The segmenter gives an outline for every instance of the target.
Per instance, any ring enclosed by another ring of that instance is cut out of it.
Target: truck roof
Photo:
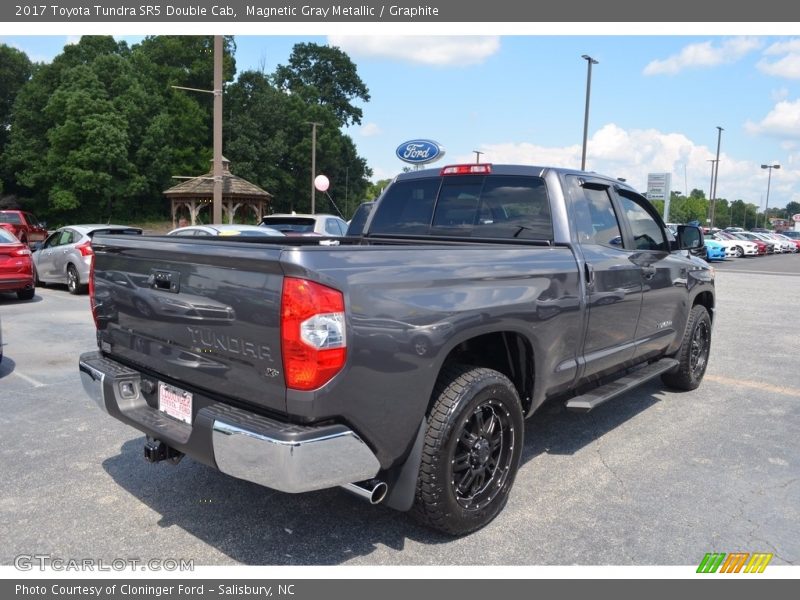
[[[574,175],[591,177],[595,179],[603,179],[620,187],[639,193],[632,187],[624,181],[606,175],[562,167],[484,163],[479,164],[491,166],[491,175],[516,175],[544,177],[547,172],[553,172],[563,175]],[[441,165],[443,166],[406,172],[397,175],[396,180],[398,181],[439,176],[444,168],[454,165]]]

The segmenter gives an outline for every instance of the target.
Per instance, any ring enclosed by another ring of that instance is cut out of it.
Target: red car
[[[19,210],[0,210],[0,228],[4,228],[14,234],[19,241],[28,245],[32,245],[36,242],[44,241],[47,236],[47,231],[43,224],[30,212]]]
[[[33,266],[30,249],[6,229],[0,227],[0,292],[15,292],[20,300],[29,300],[33,298],[35,292]]]
[[[766,243],[761,239],[754,236],[751,237],[743,234],[747,232],[734,232],[730,234],[739,239],[748,241],[752,242],[756,244],[758,249],[758,256],[764,255],[768,253],[768,247]]]

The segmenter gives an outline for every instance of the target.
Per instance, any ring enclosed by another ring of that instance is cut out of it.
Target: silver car
[[[244,237],[260,236],[273,237],[281,237],[285,235],[278,230],[269,227],[250,225],[224,224],[214,224],[212,225],[197,225],[181,227],[170,231],[167,235],[174,236],[193,237],[212,236],[235,237],[239,236]]]
[[[77,295],[85,291],[94,254],[91,245],[92,237],[99,234],[141,235],[142,229],[122,225],[100,224],[90,224],[88,225],[73,225],[60,228],[48,236],[41,245],[36,244],[33,257],[36,285],[53,284],[66,284],[69,292]]]

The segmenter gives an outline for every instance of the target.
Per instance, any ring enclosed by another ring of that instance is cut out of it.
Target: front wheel
[[[490,369],[456,365],[444,369],[434,391],[435,400],[428,416],[428,424],[413,510],[416,519],[426,525],[452,535],[463,535],[483,527],[495,518],[506,504],[520,461],[524,432],[523,413],[517,390],[505,375]]]
[[[741,258],[744,254],[743,248],[742,248],[738,246],[736,247],[735,248],[735,257],[737,258]]]
[[[699,304],[692,307],[681,346],[676,356],[680,363],[675,371],[662,374],[662,381],[669,386],[682,390],[692,390],[697,388],[701,382],[707,367],[711,344],[711,322],[709,314],[705,307]]]

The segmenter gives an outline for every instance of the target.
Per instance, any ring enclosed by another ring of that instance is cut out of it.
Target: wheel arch
[[[710,318],[713,324],[714,318],[714,296],[712,292],[708,291],[704,291],[697,294],[693,301],[692,308],[698,304],[704,306],[708,312]]]
[[[532,344],[522,333],[511,330],[503,330],[473,336],[456,344],[446,356],[438,371],[437,376],[450,364],[458,363],[492,369],[505,375],[514,385],[519,395],[522,405],[523,414],[527,414],[531,407],[534,394],[535,369],[534,362],[534,350]],[[428,411],[435,399],[430,399]]]

